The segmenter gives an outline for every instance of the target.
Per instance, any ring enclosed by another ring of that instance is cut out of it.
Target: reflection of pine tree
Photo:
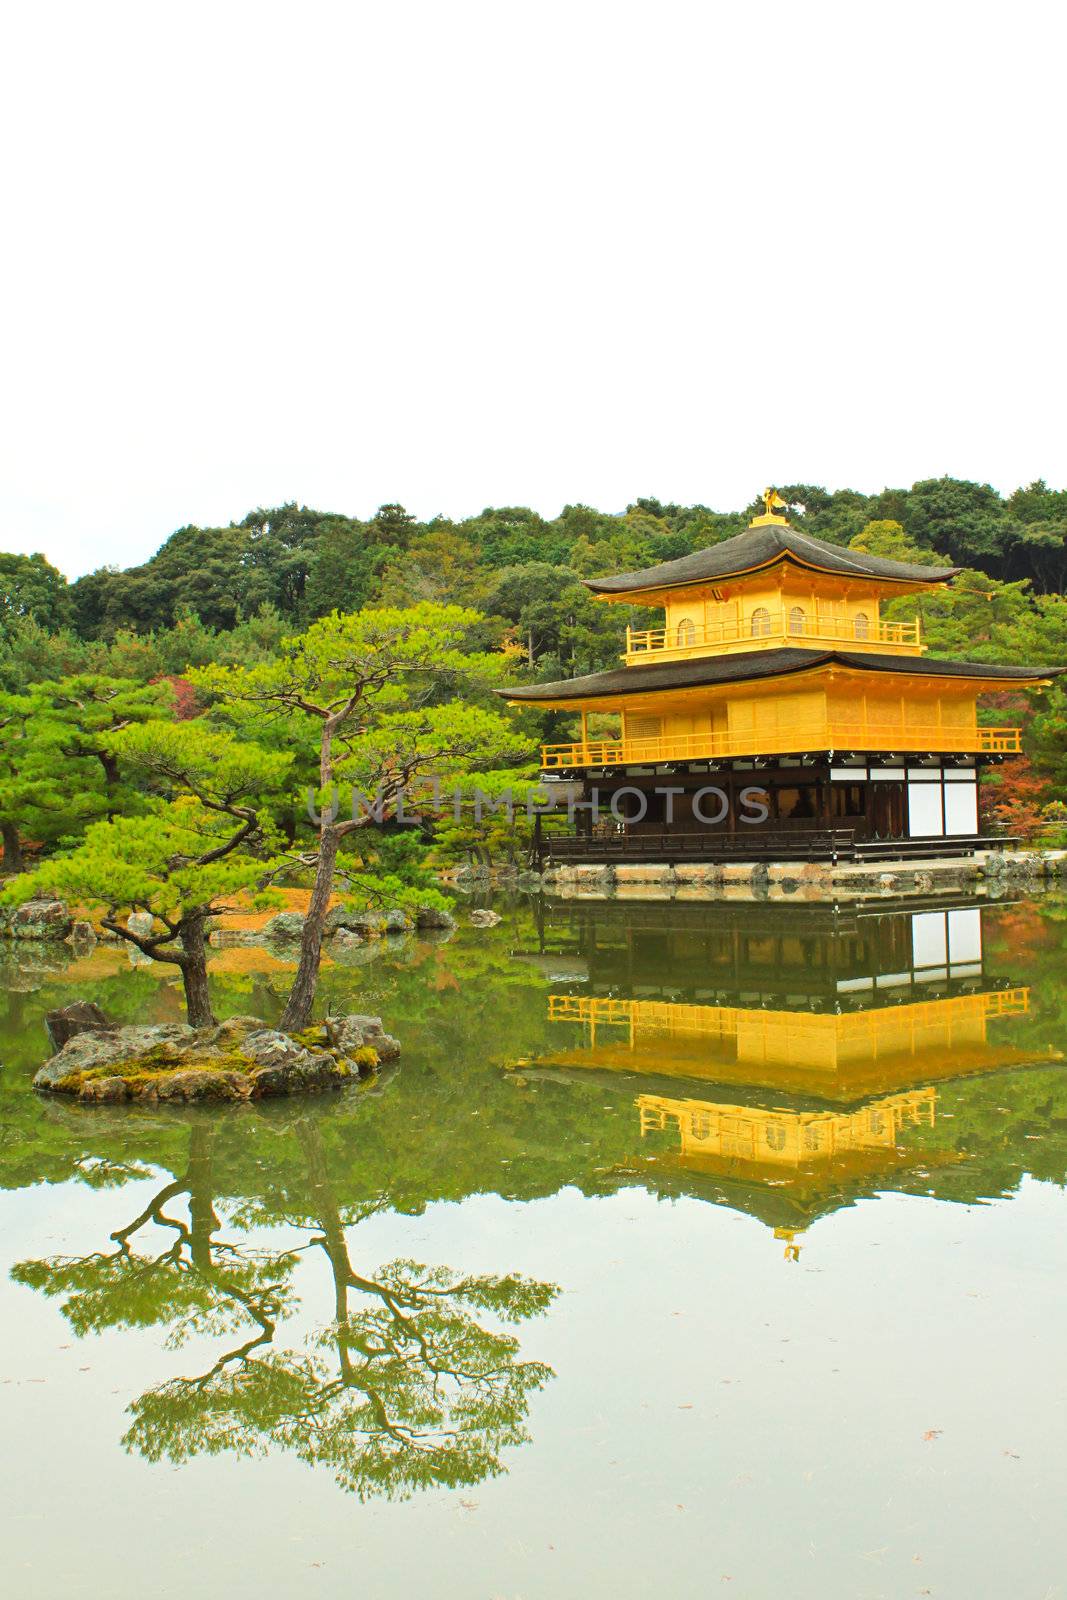
[[[184,1174],[161,1187],[137,1217],[110,1236],[115,1248],[80,1258],[56,1258],[19,1264],[13,1270],[14,1278],[52,1297],[65,1296],[63,1312],[78,1335],[122,1327],[166,1327],[168,1344],[178,1346],[193,1334],[222,1335],[252,1324],[259,1330],[253,1347],[273,1339],[275,1324],[292,1302],[286,1283],[297,1261],[294,1253],[257,1253],[213,1238],[220,1225],[215,1209],[211,1174],[215,1128],[204,1122],[190,1127],[189,1160]],[[151,1223],[167,1237],[166,1247],[155,1254],[135,1252],[130,1241]],[[188,1221],[171,1212],[174,1201],[187,1199]]]
[[[265,1454],[271,1447],[289,1450],[310,1465],[327,1465],[341,1486],[361,1496],[401,1497],[429,1484],[470,1484],[503,1471],[500,1452],[529,1438],[524,1425],[530,1396],[553,1375],[546,1365],[520,1361],[518,1340],[509,1333],[481,1326],[477,1313],[515,1324],[546,1309],[557,1289],[517,1276],[469,1275],[399,1259],[364,1277],[352,1265],[342,1212],[331,1187],[319,1126],[309,1119],[297,1128],[306,1170],[308,1206],[316,1224],[299,1250],[321,1251],[329,1265],[333,1316],[297,1349],[278,1347],[277,1325],[296,1305],[289,1282],[299,1251],[259,1252],[220,1240],[212,1180],[213,1127],[193,1125],[186,1173],[162,1187],[134,1221],[112,1235],[115,1251],[21,1264],[14,1275],[51,1296],[65,1296],[64,1313],[79,1334],[109,1327],[165,1325],[172,1345],[195,1334],[250,1335],[226,1350],[199,1376],[174,1378],[133,1401],[125,1444],[151,1460],[186,1461],[199,1454]],[[136,1254],[130,1241],[150,1224],[171,1236],[158,1255]],[[188,1223],[171,1214],[174,1200],[188,1199]]]

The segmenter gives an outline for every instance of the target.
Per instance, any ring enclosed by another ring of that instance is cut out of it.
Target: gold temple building
[[[790,526],[780,496],[768,489],[764,510],[743,533],[706,549],[641,571],[583,581],[598,600],[659,609],[662,626],[626,631],[621,668],[507,691],[511,703],[573,713],[580,719],[581,738],[541,747],[542,780],[565,780],[582,797],[576,834],[538,841],[541,860],[595,862],[864,857],[967,853],[980,846],[979,783],[983,766],[1020,752],[1020,729],[979,722],[979,699],[983,693],[1043,686],[1065,669],[938,660],[928,657],[919,620],[886,620],[881,609],[893,599],[937,592],[960,571],[888,560],[821,541]]]

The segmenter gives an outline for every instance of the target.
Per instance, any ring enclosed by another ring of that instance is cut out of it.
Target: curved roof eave
[[[940,568],[895,561],[832,545],[785,525],[781,529],[764,526],[752,528],[722,543],[649,568],[613,576],[583,579],[584,585],[595,595],[606,598],[747,576],[789,559],[804,567],[833,575],[893,583],[932,585],[948,582],[962,570],[958,567]]]
[[[1067,667],[1023,667],[951,661],[927,657],[897,656],[845,651],[817,651],[786,647],[777,649],[620,668],[551,683],[497,689],[493,692],[516,705],[589,699],[732,685],[783,677],[834,665],[854,671],[928,677],[968,679],[1008,685],[1035,685],[1066,673]]]

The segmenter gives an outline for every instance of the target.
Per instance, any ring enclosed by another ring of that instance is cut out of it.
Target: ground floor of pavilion
[[[720,763],[593,769],[566,782],[544,781],[544,791],[554,797],[553,808],[538,825],[534,852],[540,864],[706,860],[816,860],[906,855],[966,854],[995,842],[982,835],[980,820],[981,756],[916,756],[772,758]]]

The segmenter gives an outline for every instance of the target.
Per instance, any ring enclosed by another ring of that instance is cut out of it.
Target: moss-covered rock
[[[253,1016],[233,1018],[213,1028],[197,1030],[182,1024],[97,1028],[72,1036],[37,1072],[33,1087],[46,1092],[73,1095],[86,1102],[146,1101],[150,1103],[205,1101],[231,1102],[339,1088],[399,1056],[399,1042],[384,1033],[378,1017],[336,1017],[294,1036],[269,1027]]]

